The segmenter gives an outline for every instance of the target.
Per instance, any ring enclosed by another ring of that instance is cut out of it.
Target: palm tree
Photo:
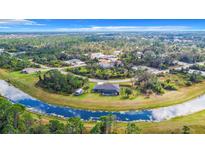
[[[19,122],[19,118],[20,114],[21,114],[25,111],[25,107],[21,105],[17,104],[15,104],[10,108],[9,112],[11,116],[13,116],[12,120],[13,118],[13,124],[14,128],[16,128],[17,130]]]

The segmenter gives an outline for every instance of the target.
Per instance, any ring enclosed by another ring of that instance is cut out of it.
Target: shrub
[[[120,93],[121,97],[126,99],[130,97],[133,93],[133,90],[130,88],[126,88],[128,87],[124,88],[121,88],[121,89]]]
[[[163,82],[165,83],[162,83],[163,88],[167,90],[177,90],[177,88],[175,84],[173,83],[167,82]]]

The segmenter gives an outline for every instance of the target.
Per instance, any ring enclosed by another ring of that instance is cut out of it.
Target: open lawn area
[[[205,82],[193,85],[188,87],[180,88],[176,91],[168,91],[162,95],[152,95],[148,98],[142,95],[140,95],[133,99],[123,99],[119,96],[114,97],[110,96],[102,96],[98,94],[90,93],[84,94],[80,96],[64,95],[56,94],[48,92],[40,88],[35,85],[38,80],[37,74],[22,74],[18,72],[9,72],[6,70],[0,69],[0,78],[10,82],[15,86],[34,97],[46,102],[59,105],[68,106],[76,108],[88,109],[93,110],[110,110],[114,111],[133,110],[153,108],[167,106],[184,102],[205,93]],[[90,83],[90,90],[94,85],[94,83]]]

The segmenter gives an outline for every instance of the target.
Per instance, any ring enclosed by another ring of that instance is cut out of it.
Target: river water
[[[78,109],[74,109],[74,108],[51,105],[48,103],[44,102],[32,97],[29,95],[11,85],[5,81],[4,80],[0,80],[0,94],[9,100],[14,103],[22,104],[30,110],[34,111],[35,112],[41,113],[49,115],[53,115],[66,118],[71,117],[79,117],[84,120],[98,120],[101,116],[105,116],[111,114],[115,115],[116,116],[118,121],[161,121],[170,119],[176,117],[186,115],[200,111],[205,109],[205,95],[199,97],[181,104],[171,106],[167,107],[163,107],[155,109],[145,110],[133,111],[117,112],[97,111],[93,111]]]

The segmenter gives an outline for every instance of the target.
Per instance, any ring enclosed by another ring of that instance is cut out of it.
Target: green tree
[[[65,133],[65,127],[63,123],[61,123],[57,120],[50,120],[48,126],[51,133],[57,134],[61,134]]]
[[[47,134],[51,133],[49,130],[48,126],[47,125],[39,124],[37,126],[33,126],[35,127],[31,130],[31,133],[38,134]]]
[[[141,133],[141,130],[136,124],[132,123],[128,123],[127,127],[127,131],[125,131],[129,134],[137,134]]]
[[[91,129],[90,133],[93,134],[102,134],[103,132],[102,127],[103,129],[102,122],[97,122],[93,128]]]
[[[43,88],[47,89],[52,92],[65,93],[71,94],[72,93],[77,89],[83,87],[87,81],[87,80],[82,78],[71,75],[70,74],[66,75],[62,74],[60,71],[56,70],[51,70],[47,72],[42,76],[44,77],[39,78],[37,85],[41,86]]]
[[[100,118],[100,119],[102,123],[102,129],[101,129],[103,134],[110,134],[114,132],[115,126],[116,117],[113,115],[107,115],[109,116],[104,116]]]
[[[182,131],[183,134],[190,134],[190,128],[187,126],[183,126]]]
[[[192,83],[197,83],[202,81],[203,79],[202,75],[198,73],[194,73],[196,72],[192,73],[191,73],[189,77],[189,81],[194,82]]]
[[[84,125],[81,119],[77,117],[73,117],[75,118],[69,118],[67,122],[66,129],[66,133],[71,134],[82,134],[84,129]]]
[[[98,121],[95,126],[91,129],[91,133],[96,134],[108,134],[115,133],[115,127],[116,117],[113,115],[107,115],[109,116],[104,116],[100,117],[99,123]]]
[[[27,133],[31,133],[32,128],[34,123],[34,120],[31,114],[29,113],[24,113],[26,114],[22,114],[24,115],[22,116],[25,127],[25,132]]]
[[[11,116],[10,120],[11,120],[12,123],[13,121],[13,125],[16,130],[19,126],[20,120],[20,114],[21,114],[25,111],[25,107],[21,105],[17,104],[15,104],[13,105],[12,106],[9,111],[9,115]]]
[[[127,88],[121,88],[120,94],[122,98],[129,98],[132,93],[133,95],[133,93],[132,89],[125,87]]]

